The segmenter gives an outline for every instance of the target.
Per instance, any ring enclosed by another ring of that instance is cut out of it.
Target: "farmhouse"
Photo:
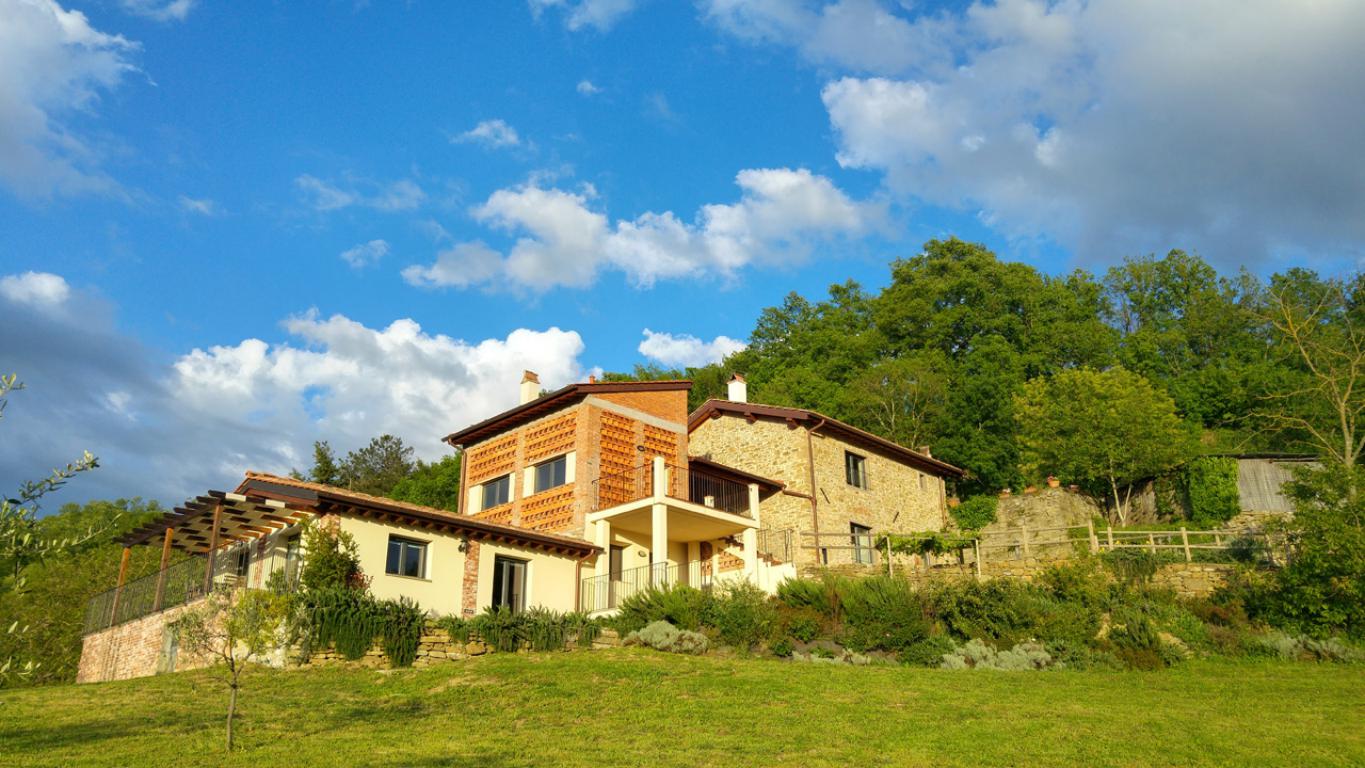
[[[454,513],[275,475],[249,471],[233,491],[209,491],[121,539],[126,554],[118,585],[89,603],[78,681],[128,678],[175,668],[176,641],[167,628],[180,612],[218,586],[262,588],[273,580],[293,583],[303,554],[299,526],[310,520],[351,533],[372,592],[379,598],[408,597],[433,614],[470,616],[490,606],[609,612],[632,593],[650,586],[683,583],[706,589],[727,580],[747,580],[769,590],[807,564],[871,563],[876,534],[893,530],[940,530],[946,523],[945,479],[962,475],[962,470],[813,411],[748,403],[743,378],[731,380],[727,400],[711,400],[688,414],[688,381],[585,382],[542,394],[536,374],[525,373],[518,406],[446,436],[444,441],[463,454],[460,509]],[[129,551],[133,546],[160,546],[160,569],[142,580],[125,580]]]

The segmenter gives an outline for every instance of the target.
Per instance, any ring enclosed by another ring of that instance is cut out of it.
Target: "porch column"
[[[760,505],[760,490],[758,484],[751,482],[748,486],[748,506],[749,516],[753,519],[756,524],[760,523],[760,515],[759,511]]]
[[[163,546],[153,608],[153,612],[160,611],[162,606],[169,558],[174,529],[169,527],[164,532]]]
[[[655,456],[652,460],[652,496],[657,499],[663,498],[667,496],[669,485],[668,469],[663,456]]]
[[[216,552],[219,542],[219,531],[221,519],[222,506],[220,502],[215,507],[212,521],[212,525],[206,560],[205,574],[203,580],[203,591],[206,595],[211,589],[216,557]]]
[[[702,581],[701,577],[700,542],[693,541],[687,543],[687,583],[692,586],[696,587],[700,586]]]
[[[110,611],[109,626],[113,626],[115,622],[122,591],[126,581],[126,576],[131,554],[131,548],[125,544],[122,552],[116,588]]]
[[[744,571],[747,578],[755,583],[758,583],[758,566],[759,560],[757,552],[757,530],[752,528],[745,528],[741,535],[743,550]]]
[[[667,573],[668,555],[667,508],[665,504],[655,502],[652,506],[651,534],[652,532],[651,551],[653,563],[651,569],[652,583],[667,584]]]
[[[598,577],[606,577],[610,572],[611,548],[611,525],[609,520],[604,519],[596,521],[595,544],[603,550],[597,557],[594,568],[594,575]]]

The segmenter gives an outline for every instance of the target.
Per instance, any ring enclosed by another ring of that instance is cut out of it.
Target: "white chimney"
[[[520,386],[520,403],[523,404],[530,402],[538,398],[540,394],[540,384],[538,376],[535,372],[527,370],[523,375]]]
[[[747,386],[745,380],[741,375],[736,373],[732,377],[728,384],[728,401],[743,403],[747,402]]]

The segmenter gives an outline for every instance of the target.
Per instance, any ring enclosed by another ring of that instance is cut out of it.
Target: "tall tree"
[[[1191,455],[1196,445],[1193,430],[1177,416],[1172,399],[1140,375],[1118,368],[1106,371],[1072,369],[1029,381],[1016,399],[1015,416],[1019,423],[1022,470],[1032,477],[1051,474],[1076,482],[1096,495],[1111,495],[1118,523],[1127,524],[1131,486],[1138,481],[1168,470]]]
[[[934,436],[934,428],[942,419],[948,403],[947,379],[942,372],[945,365],[938,355],[931,352],[881,360],[853,378],[844,391],[838,415],[853,424],[908,447],[920,447]]]
[[[401,439],[387,433],[371,440],[365,447],[348,453],[339,470],[339,480],[341,484],[352,490],[379,496],[387,495],[398,483],[411,474],[415,467],[412,448],[405,445]]]
[[[453,511],[458,509],[460,485],[461,455],[455,454],[444,457],[435,463],[426,463],[419,460],[412,474],[400,481],[387,495],[393,499]]]

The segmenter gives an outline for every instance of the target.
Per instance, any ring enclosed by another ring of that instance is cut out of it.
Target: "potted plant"
[[[1053,475],[1049,475],[1047,478],[1047,486],[1050,488],[1058,488],[1060,485],[1060,479]]]

